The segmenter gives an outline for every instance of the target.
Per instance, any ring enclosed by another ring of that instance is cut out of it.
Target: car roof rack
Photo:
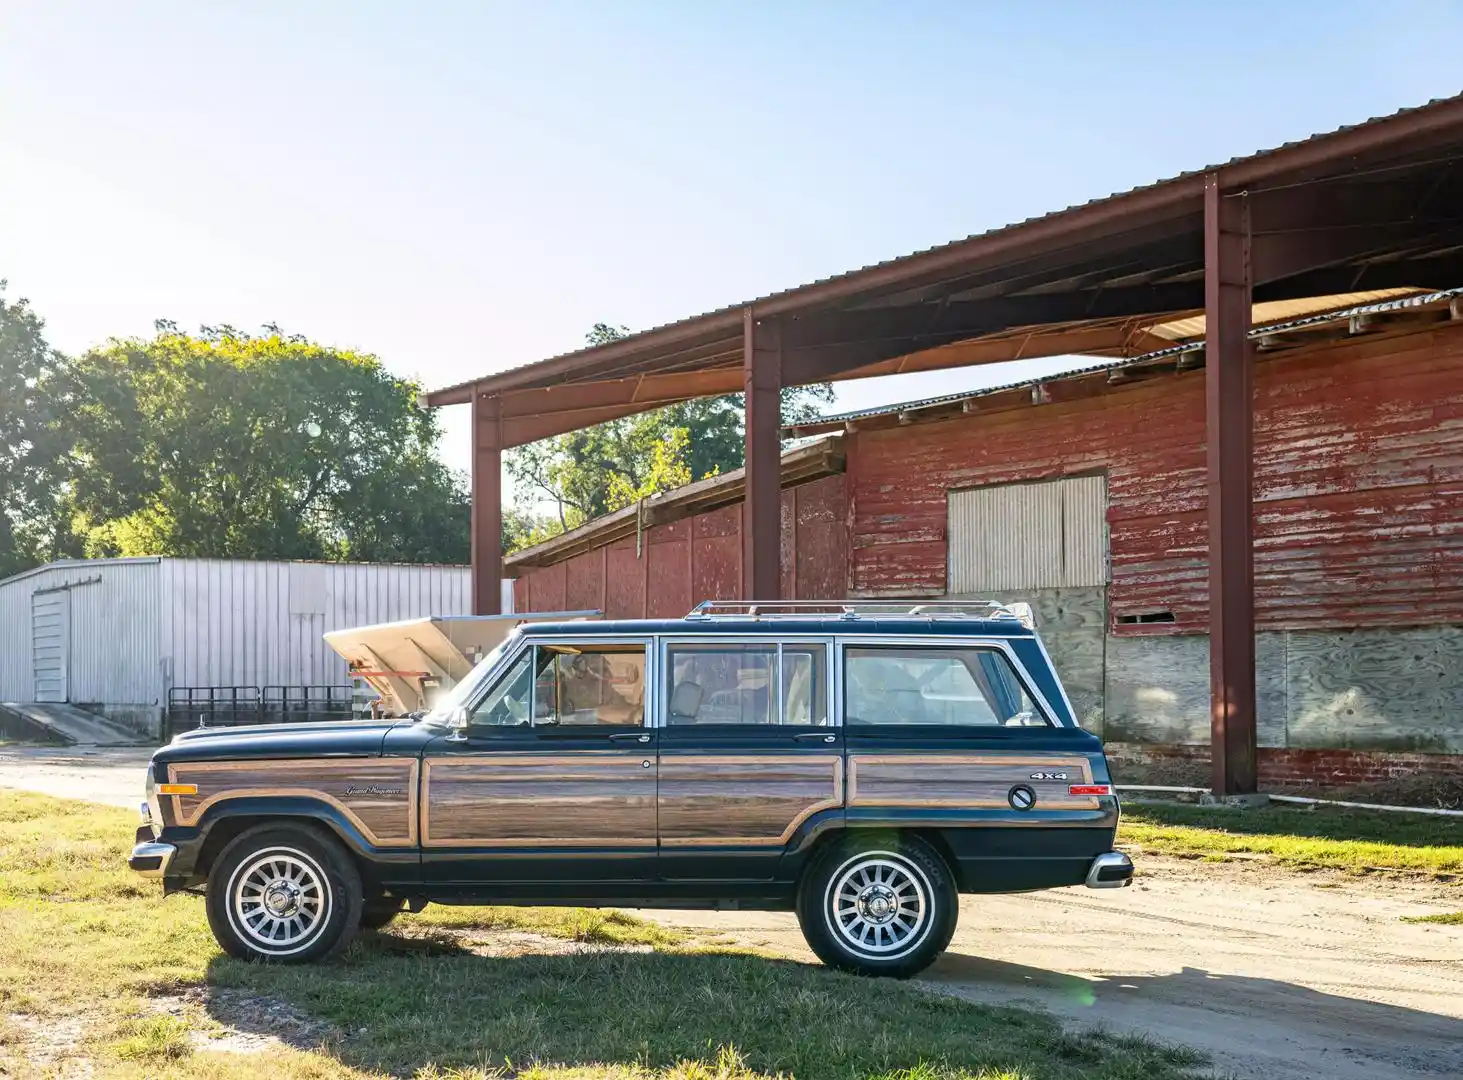
[[[899,600],[781,601],[707,600],[697,605],[685,618],[699,620],[724,619],[787,619],[834,616],[847,620],[875,617],[885,618],[940,619],[975,619],[1014,620],[1029,628],[1034,628],[1034,619],[1029,603],[1006,603],[988,600],[921,600],[912,602]]]

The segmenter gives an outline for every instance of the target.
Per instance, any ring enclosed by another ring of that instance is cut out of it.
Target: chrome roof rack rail
[[[1034,624],[1029,604],[979,600],[859,600],[835,601],[747,601],[707,600],[697,605],[685,618],[699,620],[722,619],[786,619],[835,616],[849,621],[863,618],[970,619],[1013,619],[1030,629]]]

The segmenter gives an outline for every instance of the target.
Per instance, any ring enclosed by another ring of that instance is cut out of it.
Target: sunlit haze
[[[263,323],[379,354],[391,369],[435,387],[574,348],[597,320],[642,329],[1459,91],[1463,6],[1453,3],[1012,4],[946,3],[179,3],[81,4],[8,0],[0,10],[0,276],[46,318],[52,344],[74,352],[114,335],[148,335],[156,318],[253,328]],[[852,409],[1010,379],[1010,368],[995,375],[978,369],[843,385],[837,405]],[[446,460],[466,467],[465,416],[449,409]]]

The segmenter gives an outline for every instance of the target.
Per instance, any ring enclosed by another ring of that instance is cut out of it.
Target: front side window
[[[1049,726],[1031,699],[1005,655],[994,648],[849,647],[845,651],[845,723],[850,726],[905,725],[1000,727]]]
[[[644,723],[645,647],[637,645],[577,646],[549,644],[529,647],[473,712],[470,722],[474,727],[520,727],[549,728],[598,725],[617,726],[640,726]]]
[[[714,644],[671,645],[667,652],[668,681],[666,722],[671,726],[696,725],[775,726],[826,726],[828,722],[825,671],[825,650],[822,644]]]

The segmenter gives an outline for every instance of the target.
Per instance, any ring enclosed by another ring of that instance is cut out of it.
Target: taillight
[[[1113,793],[1111,785],[1101,784],[1103,785],[1073,785],[1069,787],[1069,796],[1108,796]]]

